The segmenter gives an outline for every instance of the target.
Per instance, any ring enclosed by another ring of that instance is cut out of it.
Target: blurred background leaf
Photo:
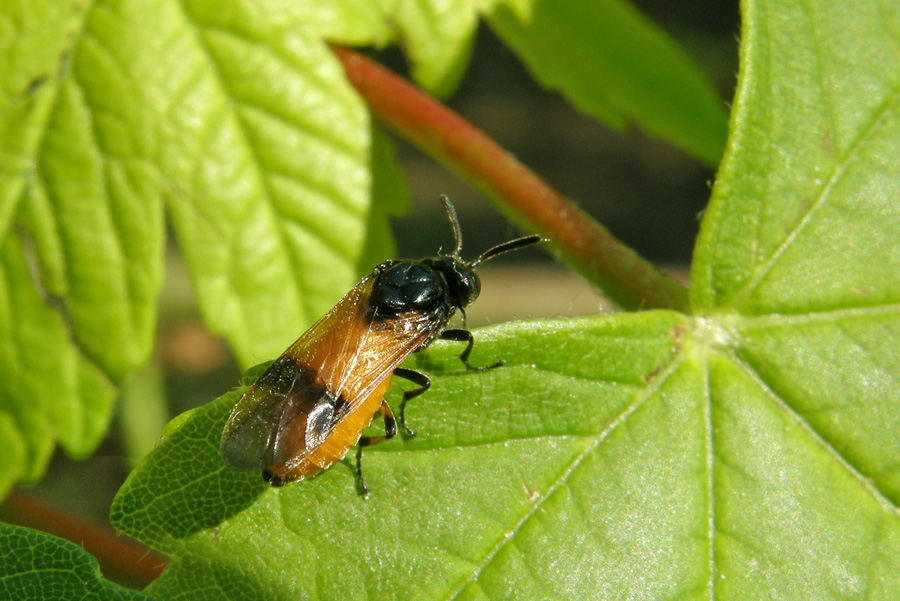
[[[727,115],[724,104],[705,75],[669,37],[624,0],[561,3],[544,0],[536,0],[524,16],[499,1],[486,20],[522,60],[537,81],[550,89],[559,90],[573,106],[596,119],[621,129],[633,123],[651,135],[660,137],[682,148],[711,167],[717,166],[725,141]]]

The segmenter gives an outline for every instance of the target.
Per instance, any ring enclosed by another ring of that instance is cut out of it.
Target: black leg
[[[358,492],[363,498],[368,498],[369,494],[369,490],[362,475],[361,466],[361,460],[363,444],[361,439],[357,447],[356,457],[357,479],[357,486]]]
[[[416,437],[416,432],[411,430],[406,423],[405,416],[405,408],[408,401],[426,392],[431,387],[431,381],[429,377],[424,374],[410,369],[402,368],[395,368],[394,375],[401,377],[419,385],[419,388],[404,392],[402,401],[400,405],[400,424],[410,437]]]
[[[263,479],[273,487],[280,487],[284,485],[285,481],[281,477],[276,475],[272,472],[267,469],[263,469],[262,474]]]
[[[497,363],[488,366],[474,367],[469,364],[468,359],[473,347],[474,341],[474,337],[470,331],[461,329],[450,329],[445,331],[440,335],[441,339],[453,341],[467,342],[467,346],[460,356],[460,360],[465,364],[467,370],[482,371],[499,367],[505,364],[501,358]]]
[[[362,475],[361,466],[361,459],[363,447],[375,445],[392,438],[397,434],[396,421],[394,415],[388,404],[383,401],[380,407],[380,412],[384,420],[385,426],[385,436],[362,436],[357,443],[356,461],[358,490],[363,497],[368,498],[369,490]]]

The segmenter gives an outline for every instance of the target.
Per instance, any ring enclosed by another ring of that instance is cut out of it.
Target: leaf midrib
[[[741,370],[747,378],[758,386],[761,392],[767,396],[783,415],[802,431],[850,474],[862,488],[869,491],[882,508],[894,514],[900,514],[900,507],[894,505],[876,485],[853,465],[847,458],[801,415],[793,409],[789,402],[772,388],[763,376],[735,354],[729,353],[727,356],[734,366]]]
[[[565,484],[576,472],[590,454],[633,414],[645,404],[679,368],[684,362],[685,353],[679,353],[676,357],[655,380],[638,394],[636,399],[627,407],[601,432],[593,436],[593,443],[587,447],[562,470],[548,488],[546,493],[533,503],[512,528],[498,538],[496,543],[480,564],[476,565],[472,573],[462,580],[459,585],[444,597],[444,601],[455,601],[469,584],[475,583],[483,572],[506,546],[512,543],[517,535],[528,522],[554,494],[556,490]]]
[[[798,237],[809,225],[820,208],[825,205],[853,162],[864,142],[874,138],[881,127],[897,109],[900,104],[900,85],[897,85],[887,99],[873,117],[868,125],[853,142],[844,157],[835,163],[831,175],[816,197],[768,259],[754,269],[753,274],[742,288],[734,297],[730,304],[734,307],[739,307],[748,302],[756,290],[779,263],[782,256],[792,245]],[[831,124],[832,129],[836,129],[835,125]]]

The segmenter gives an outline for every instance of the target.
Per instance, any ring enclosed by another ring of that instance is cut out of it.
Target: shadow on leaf
[[[110,521],[117,529],[158,549],[165,540],[185,538],[197,532],[213,528],[250,506],[268,487],[257,471],[239,472],[226,467],[219,453],[219,443],[224,426],[232,409],[245,389],[236,389],[205,405],[182,414],[168,425],[161,440],[149,455],[138,464],[117,494],[111,509]]]

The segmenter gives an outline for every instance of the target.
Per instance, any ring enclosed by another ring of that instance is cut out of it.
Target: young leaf
[[[160,16],[162,31],[133,31],[133,48],[152,46],[157,56],[138,62],[139,75],[157,93],[150,98],[155,113],[163,117],[160,154],[173,183],[167,194],[173,225],[193,276],[200,306],[213,328],[227,335],[242,363],[246,365],[278,353],[292,340],[293,330],[284,324],[308,325],[336,301],[335,290],[347,289],[358,279],[357,264],[363,249],[364,229],[371,210],[370,124],[362,104],[345,81],[342,70],[324,43],[297,23],[285,23],[278,15],[243,5],[227,12],[218,5],[196,2]],[[258,320],[257,315],[278,315],[278,320]],[[164,45],[149,37],[168,39]],[[173,73],[172,64],[185,66]]]
[[[469,59],[479,14],[483,14],[489,25],[514,50],[543,86],[559,91],[582,112],[620,129],[632,121],[648,133],[670,141],[710,165],[718,163],[725,141],[727,113],[723,102],[702,72],[675,43],[624,0],[561,3],[542,0],[457,0],[453,2],[381,0],[379,4],[387,19],[397,30],[397,38],[410,59],[414,80],[438,96],[446,96],[458,85]]]
[[[27,182],[23,174],[27,172],[41,139],[41,123],[45,121],[53,101],[52,84],[71,51],[73,35],[79,25],[82,11],[72,9],[52,0],[37,0],[33,2],[8,2],[0,5],[0,19],[4,24],[3,34],[0,38],[0,101],[0,239],[5,236]]]
[[[663,31],[652,24],[625,0],[604,0],[600,2],[554,2],[547,0],[536,0],[524,7],[514,3],[498,2],[485,17],[501,38],[514,49],[538,81],[550,89],[558,89],[578,110],[616,127],[623,128],[632,121],[647,133],[668,140],[711,166],[718,163],[725,141],[727,115],[723,102],[701,71]]]
[[[3,249],[0,322],[0,350],[4,358],[0,425],[15,428],[0,435],[5,457],[25,460],[0,474],[0,495],[15,476],[30,481],[39,476],[57,438],[73,453],[86,454],[96,445],[108,422],[112,387],[146,359],[152,344],[164,245],[163,199],[167,200],[173,226],[191,269],[201,308],[213,329],[224,332],[245,364],[278,353],[299,329],[318,316],[371,265],[391,253],[386,217],[402,199],[385,138],[372,143],[372,128],[363,106],[346,81],[341,68],[319,36],[324,31],[358,41],[385,35],[374,22],[375,9],[351,11],[359,20],[339,26],[330,18],[307,18],[315,9],[307,4],[285,12],[278,5],[230,1],[213,6],[202,2],[142,2],[123,10],[117,3],[4,3],[0,8],[4,34],[0,47],[6,59],[0,68],[0,243]],[[372,200],[374,193],[387,193],[375,209]],[[370,170],[381,169],[377,190]],[[256,315],[278,315],[280,320],[257,320]]]
[[[387,21],[397,29],[398,41],[407,53],[414,79],[422,86],[438,96],[447,96],[455,89],[463,75],[468,64],[478,23],[477,0],[426,1],[414,0],[379,0],[378,3]]]
[[[0,245],[0,433],[0,450],[3,467],[0,471],[0,497],[16,481],[34,481],[42,474],[57,441],[73,455],[84,455],[90,452],[101,438],[110,417],[109,411],[114,397],[114,390],[106,377],[71,341],[65,324],[58,313],[46,305],[34,287],[22,244],[18,236],[8,236]]]

